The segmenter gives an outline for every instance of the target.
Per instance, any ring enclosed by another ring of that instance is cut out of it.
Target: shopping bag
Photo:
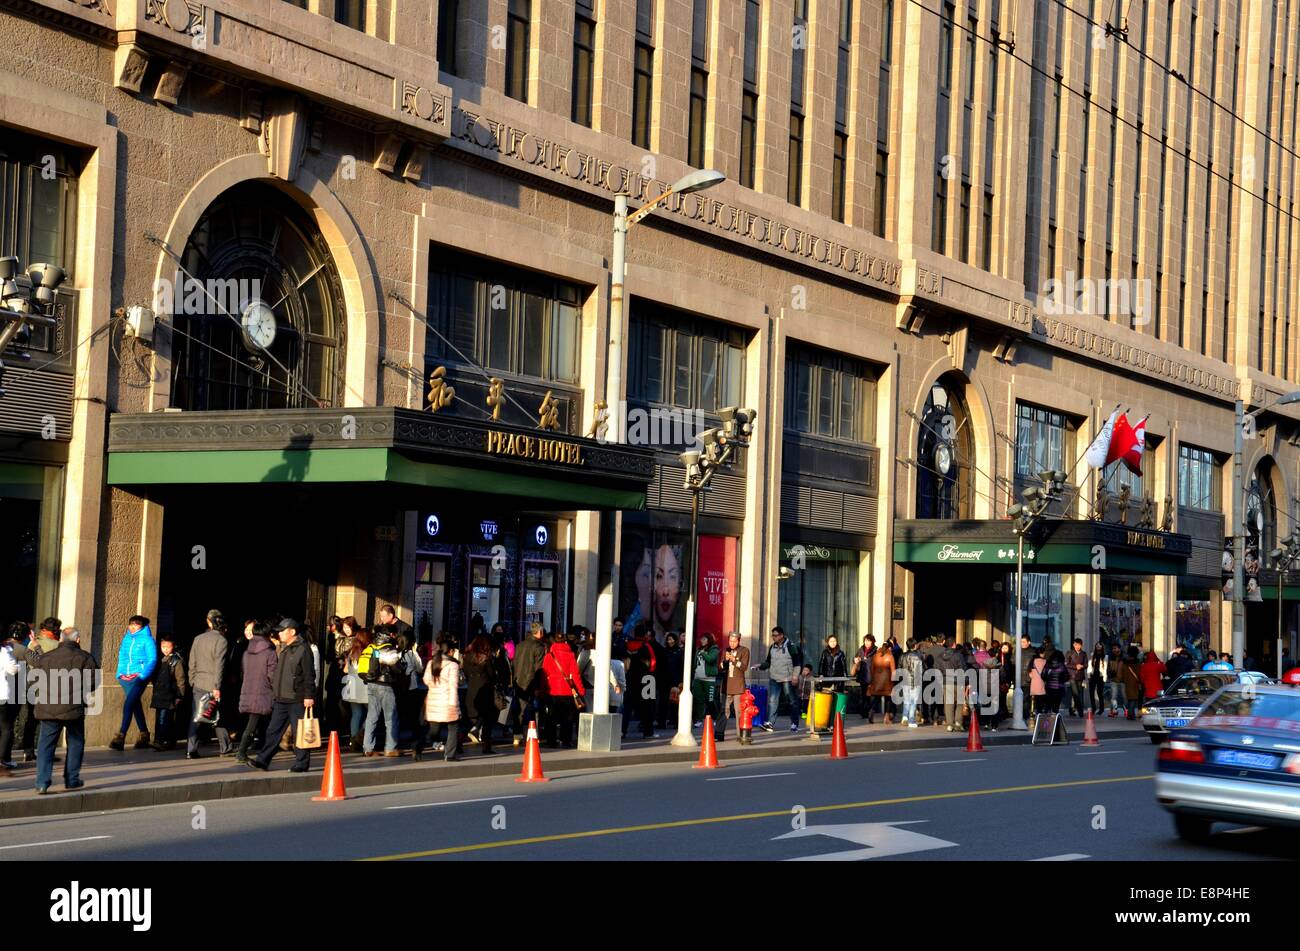
[[[319,721],[315,718],[313,710],[308,707],[303,717],[297,722],[295,745],[298,749],[313,749],[320,748],[322,744]]]

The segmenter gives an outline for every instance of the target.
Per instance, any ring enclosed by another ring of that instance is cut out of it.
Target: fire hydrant
[[[738,742],[742,745],[752,745],[752,725],[754,716],[759,713],[753,694],[747,689],[742,696],[740,710],[738,715],[739,737]]]

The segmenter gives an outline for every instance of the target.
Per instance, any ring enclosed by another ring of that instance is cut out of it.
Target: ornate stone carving
[[[1127,525],[1130,502],[1131,490],[1128,484],[1122,485],[1118,494],[1118,503],[1120,520],[1120,524]]]
[[[114,16],[114,12],[110,4],[109,0],[72,0],[76,5],[102,14],[110,18]]]
[[[148,55],[137,45],[128,43],[118,46],[115,51],[115,85],[132,93],[139,93],[150,59]]]
[[[1107,513],[1110,502],[1110,493],[1103,480],[1099,477],[1098,479],[1094,502],[1094,510],[1092,515],[1092,519],[1098,521],[1104,521]]]
[[[298,173],[307,141],[308,129],[308,118],[305,106],[298,96],[286,94],[278,94],[267,97],[260,141],[260,148],[267,157],[269,174],[286,181],[293,181]]]
[[[1148,495],[1141,500],[1138,527],[1149,529],[1155,529],[1156,509],[1154,499]]]
[[[408,81],[403,81],[401,107],[402,112],[433,124],[442,125],[446,120],[446,107],[444,98],[423,87]]]
[[[190,64],[180,61],[172,60],[167,65],[160,76],[153,95],[154,100],[172,107],[176,105],[190,69]]]
[[[1171,532],[1173,528],[1174,513],[1173,500],[1170,495],[1166,495],[1164,502],[1164,513],[1161,525],[1161,531],[1166,532]]]
[[[177,32],[191,33],[195,24],[203,22],[203,6],[194,0],[146,0],[145,21],[154,22]]]

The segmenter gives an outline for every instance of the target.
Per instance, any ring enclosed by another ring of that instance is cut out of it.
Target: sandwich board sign
[[[1031,745],[1054,745],[1058,743],[1065,744],[1069,742],[1064,723],[1059,712],[1053,712],[1036,714],[1034,729],[1031,739]]]

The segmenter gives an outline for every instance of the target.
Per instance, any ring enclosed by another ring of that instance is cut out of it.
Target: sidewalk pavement
[[[313,754],[311,771],[305,775],[287,772],[292,755],[278,752],[267,774],[235,763],[232,757],[217,757],[215,744],[204,747],[200,760],[186,760],[183,743],[176,751],[160,753],[151,750],[114,752],[105,747],[86,749],[81,778],[87,786],[72,793],[62,790],[62,762],[54,765],[54,781],[45,797],[34,792],[35,763],[20,764],[11,776],[0,778],[0,819],[97,812],[136,807],[295,792],[315,794],[320,790],[325,750]],[[434,752],[417,764],[407,755],[399,759],[342,754],[347,788],[520,774],[523,750],[498,741],[492,756],[481,756],[478,746],[464,746],[462,762],[446,763]],[[670,746],[671,731],[664,731],[654,740],[642,740],[633,729],[619,752],[603,753],[542,749],[543,769],[548,774],[573,770],[662,763],[695,763],[699,751]],[[897,725],[867,724],[855,713],[845,721],[846,742],[850,754],[923,749],[965,750],[967,736],[928,726],[911,729]],[[733,729],[718,747],[720,763],[776,756],[828,756],[831,734],[821,733],[816,741],[805,732],[791,734],[783,716],[772,735],[755,729],[751,747],[738,746]],[[1139,722],[1103,717],[1095,721],[1101,742],[1143,736]],[[986,747],[1029,744],[1030,734],[1006,729],[981,734]],[[1082,718],[1065,718],[1070,743],[1078,745],[1085,729]]]

